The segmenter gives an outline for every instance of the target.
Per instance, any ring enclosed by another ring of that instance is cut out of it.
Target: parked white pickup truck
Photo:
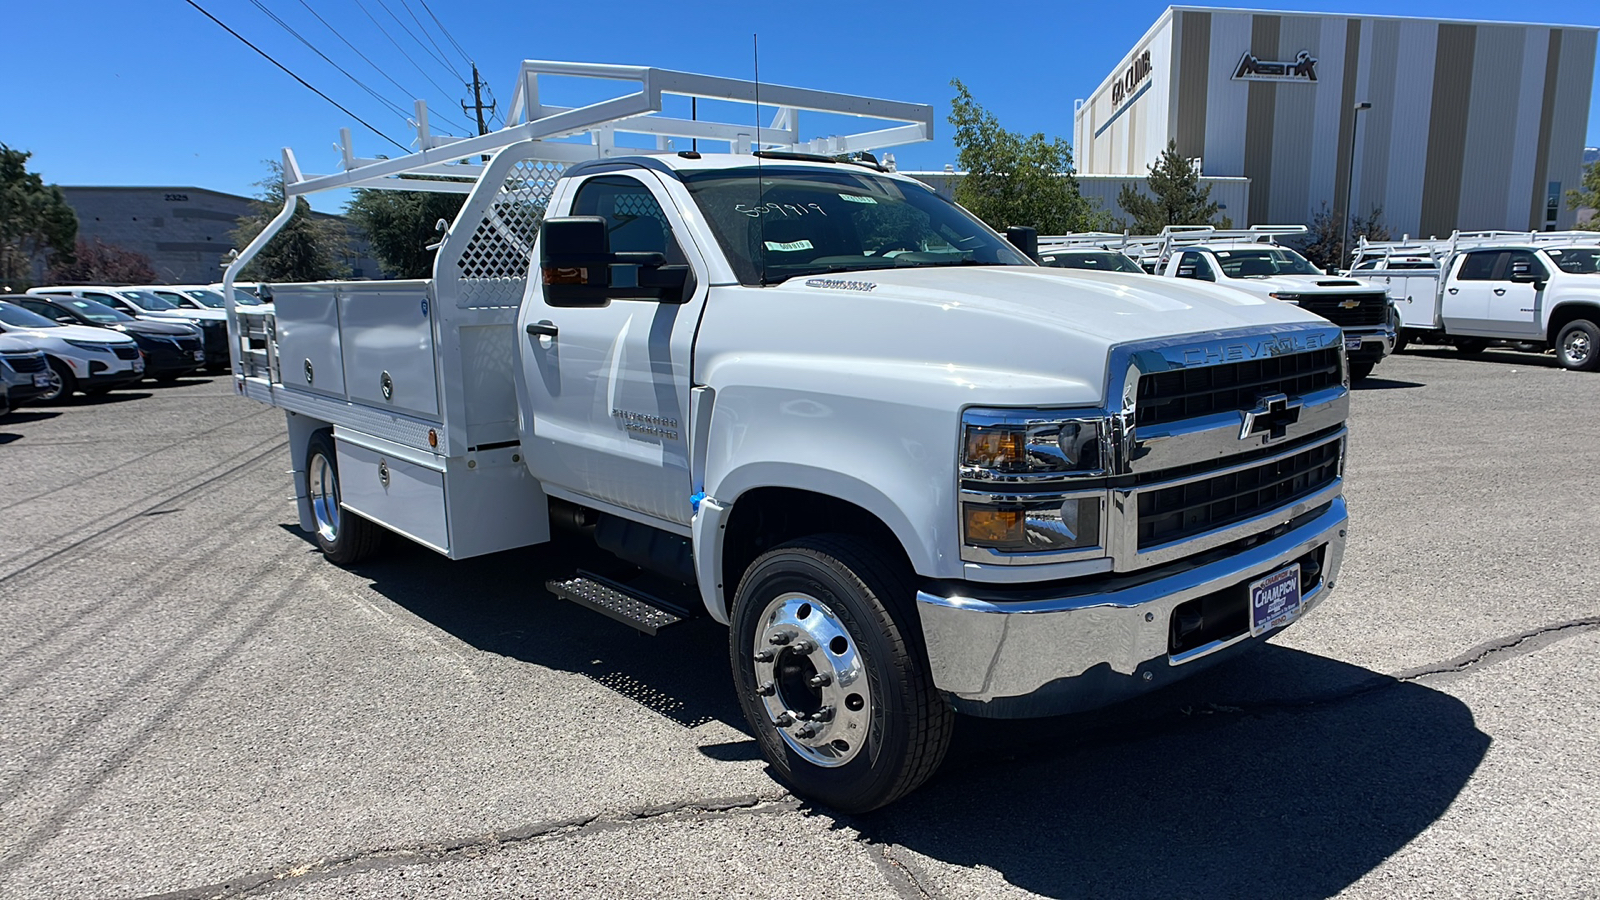
[[[1154,248],[1143,248],[1142,253],[1159,252],[1156,274],[1177,278],[1189,278],[1223,285],[1262,297],[1295,304],[1342,327],[1352,381],[1365,380],[1380,361],[1394,351],[1398,318],[1384,289],[1347,277],[1329,276],[1291,248],[1277,245],[1276,238],[1306,232],[1305,226],[1257,226],[1247,230],[1224,231],[1205,227],[1169,229]]]
[[[577,111],[530,106],[540,73],[594,72],[641,83],[644,107],[659,112],[658,90],[748,102],[751,84],[659,70],[528,62],[506,131],[449,143],[400,160],[354,160],[345,173],[308,179],[285,152],[287,208],[227,271],[230,282],[309,190],[453,184],[471,194],[442,240],[431,280],[274,285],[275,309],[231,307],[238,392],[287,410],[301,525],[335,563],[363,559],[392,531],[454,559],[542,543],[566,528],[616,555],[614,570],[549,573],[551,591],[650,632],[697,613],[726,624],[737,695],[767,761],[795,791],[843,810],[872,810],[916,788],[942,761],[956,712],[1013,718],[1092,709],[1162,687],[1277,633],[1328,596],[1338,576],[1348,522],[1342,493],[1349,391],[1339,329],[1301,309],[1213,286],[1040,267],[980,222],[913,179],[815,152],[923,138],[933,118],[929,107],[761,85],[781,124],[804,108],[911,122],[818,145],[779,132],[741,138],[740,126],[641,115],[616,125],[611,102]],[[737,153],[607,154],[605,128],[726,140]],[[460,172],[471,181],[394,180],[394,174]],[[542,140],[588,129],[590,145]],[[245,330],[270,336],[261,350],[239,344]]]
[[[1454,344],[1465,355],[1479,354],[1495,339],[1553,348],[1562,367],[1585,371],[1600,371],[1600,236],[1591,232],[1545,233],[1456,233],[1448,240],[1361,243],[1350,275],[1388,289],[1401,316],[1401,341]]]

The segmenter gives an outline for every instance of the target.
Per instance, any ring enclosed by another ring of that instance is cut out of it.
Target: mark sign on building
[[[1134,58],[1120,80],[1112,85],[1112,105],[1116,108],[1137,95],[1136,89],[1148,79],[1153,69],[1149,50],[1145,50],[1138,56]]]

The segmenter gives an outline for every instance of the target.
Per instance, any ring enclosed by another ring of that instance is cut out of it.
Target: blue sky
[[[1103,4],[809,3],[510,3],[480,0],[304,0],[196,0],[314,85],[402,143],[411,138],[403,118],[320,59],[261,11],[263,5],[354,75],[407,111],[418,94],[462,132],[462,59],[428,16],[429,7],[482,70],[498,98],[508,101],[519,60],[533,58],[648,65],[743,78],[751,73],[751,34],[760,34],[762,81],[935,104],[937,140],[896,150],[901,168],[939,168],[955,159],[946,122],[951,78],[958,76],[1009,129],[1071,137],[1073,100],[1089,94],[1167,5],[1139,0]],[[140,184],[201,187],[248,194],[282,146],[292,146],[306,171],[334,171],[338,128],[351,125],[359,155],[399,152],[239,43],[183,0],[21,0],[7,4],[6,90],[0,92],[0,141],[35,153],[32,165],[49,181],[64,184]],[[1600,25],[1600,2],[1564,0],[1514,6],[1477,0],[1278,2],[1260,8],[1492,19],[1517,18],[1561,24]],[[424,52],[395,19],[420,32],[414,12],[457,73]],[[1600,146],[1600,90],[1596,85],[1588,111],[1587,144]],[[313,16],[312,8],[400,86],[388,81]],[[339,197],[313,200],[320,209],[337,210]]]

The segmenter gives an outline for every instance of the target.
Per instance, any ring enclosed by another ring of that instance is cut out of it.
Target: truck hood
[[[1142,275],[1020,266],[881,270],[795,278],[769,289],[727,288],[728,295],[712,297],[702,330],[697,377],[707,384],[796,379],[801,368],[816,388],[871,396],[872,391],[953,409],[965,405],[1093,405],[1103,400],[1109,351],[1118,344],[1229,331],[1328,326],[1327,321],[1287,304],[1213,285]],[[749,371],[759,361],[764,373]]]
[[[1231,278],[1219,284],[1265,297],[1274,292],[1301,294],[1346,294],[1354,292],[1384,292],[1372,284],[1358,279],[1335,276],[1303,276],[1279,275],[1242,278]]]

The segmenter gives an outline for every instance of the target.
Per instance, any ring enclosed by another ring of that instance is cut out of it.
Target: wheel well
[[[1576,319],[1587,319],[1600,326],[1600,306],[1589,304],[1576,303],[1559,305],[1551,314],[1547,337],[1548,342],[1553,346],[1556,342],[1562,329]]]
[[[755,558],[775,546],[802,536],[825,533],[847,534],[875,542],[894,554],[897,561],[910,568],[909,558],[894,532],[879,518],[862,507],[836,497],[799,489],[772,487],[751,489],[736,499],[724,525],[726,537],[722,553],[722,581],[726,603],[731,607],[740,578]]]

